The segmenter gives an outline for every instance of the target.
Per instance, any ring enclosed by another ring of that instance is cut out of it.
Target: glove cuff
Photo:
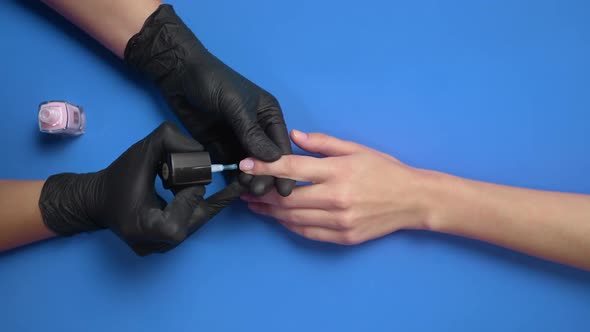
[[[184,44],[199,47],[206,51],[204,47],[192,32],[177,15],[171,5],[161,4],[158,9],[147,18],[141,30],[128,41],[124,53],[124,61],[133,68],[143,74],[157,83],[166,78],[171,72],[182,68],[186,52]]]
[[[105,227],[97,223],[93,220],[89,206],[92,202],[91,196],[92,194],[92,188],[97,188],[100,177],[97,173],[81,174],[64,173],[50,176],[46,181],[42,189],[39,201],[39,206],[45,225],[51,230],[57,234],[63,236],[70,236],[79,233],[97,230]]]

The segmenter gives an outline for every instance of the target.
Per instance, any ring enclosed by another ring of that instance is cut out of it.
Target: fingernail
[[[303,140],[307,139],[309,135],[301,131],[294,129],[293,130],[293,136],[298,139]]]
[[[241,171],[248,171],[253,169],[254,167],[254,162],[252,159],[249,158],[242,160],[239,165]]]

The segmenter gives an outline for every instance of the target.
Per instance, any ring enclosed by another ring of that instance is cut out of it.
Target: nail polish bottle
[[[173,188],[180,189],[186,187],[198,185],[206,185],[212,183],[212,173],[227,171],[235,171],[239,167],[235,164],[226,165],[218,164],[212,164],[210,156],[208,152],[187,152],[185,153],[170,153],[161,167],[159,174],[163,182],[164,188],[168,189]]]
[[[85,115],[83,110],[81,107],[62,101],[48,101],[40,104],[38,114],[39,130],[44,133],[72,136],[77,136],[83,134],[85,130]]]

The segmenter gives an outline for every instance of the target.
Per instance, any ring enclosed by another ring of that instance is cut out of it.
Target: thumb
[[[237,179],[225,188],[219,191],[200,203],[191,216],[189,223],[189,234],[191,234],[197,230],[217,214],[224,208],[231,204],[235,200],[237,199],[248,190],[240,184]]]
[[[335,157],[353,154],[363,149],[363,147],[356,143],[339,139],[322,133],[306,133],[296,130],[292,130],[291,134],[291,138],[295,144],[303,150],[311,153],[320,154],[331,157]]]
[[[277,160],[281,157],[282,153],[278,146],[269,138],[257,122],[250,119],[244,119],[241,121],[231,121],[231,125],[242,145],[249,154],[257,159],[268,162],[272,162]]]

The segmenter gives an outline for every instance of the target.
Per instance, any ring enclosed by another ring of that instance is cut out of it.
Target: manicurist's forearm
[[[45,225],[41,216],[39,205],[39,197],[45,181],[30,181],[0,180],[0,251],[9,249],[55,236]]]
[[[89,34],[122,59],[124,50],[130,38],[140,31],[147,17],[151,15],[158,7],[162,2],[157,0],[46,0],[42,1],[48,5]]]

